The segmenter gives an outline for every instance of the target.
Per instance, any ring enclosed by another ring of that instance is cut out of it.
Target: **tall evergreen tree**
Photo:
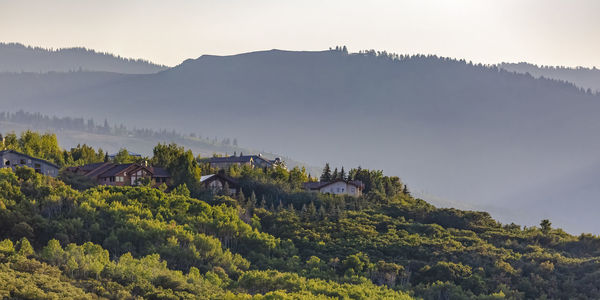
[[[341,180],[346,180],[347,178],[346,179],[346,174],[343,166],[342,166],[339,176]]]
[[[332,180],[331,171],[329,164],[330,163],[326,163],[325,167],[321,176],[320,179],[321,182],[328,182]]]
[[[332,181],[338,180],[339,179],[339,175],[338,170],[339,169],[335,168],[333,173],[331,177],[332,179]]]

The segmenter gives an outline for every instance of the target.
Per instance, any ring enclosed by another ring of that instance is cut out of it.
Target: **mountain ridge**
[[[314,165],[331,164],[367,165],[394,174],[408,174],[403,180],[415,188],[446,199],[487,206],[508,207],[523,201],[543,201],[539,199],[523,199],[518,195],[530,185],[552,188],[554,174],[569,174],[581,167],[598,161],[596,154],[600,144],[592,138],[600,125],[594,113],[600,109],[599,95],[586,93],[572,83],[511,72],[495,67],[435,56],[400,56],[368,53],[350,54],[338,51],[301,52],[272,50],[229,56],[202,56],[160,73],[143,75],[106,75],[102,82],[95,81],[94,74],[85,72],[63,76],[62,86],[50,92],[45,88],[53,74],[31,76],[23,75],[24,80],[0,79],[0,89],[5,103],[15,108],[55,115],[72,115],[117,121],[126,120],[126,125],[150,128],[165,124],[182,131],[195,128],[221,136],[237,136],[241,144],[282,154]],[[566,227],[572,231],[583,231],[594,226],[594,220],[586,219],[578,226]],[[513,221],[528,225],[540,219],[536,212],[532,212],[532,220],[504,218],[500,221]],[[26,95],[22,97],[24,86],[28,86]]]
[[[61,48],[57,49],[27,46],[19,43],[0,43],[0,72],[34,72],[38,73],[55,72],[65,72],[81,70],[94,71],[102,71],[131,74],[143,74],[154,73],[166,69],[166,66],[155,64],[147,60],[126,58],[106,52],[100,52],[82,47]]]

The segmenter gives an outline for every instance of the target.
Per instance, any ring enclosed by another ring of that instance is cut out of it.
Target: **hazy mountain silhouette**
[[[327,161],[334,166],[378,168],[399,176],[414,190],[488,209],[503,220],[533,225],[545,216],[572,231],[595,231],[600,222],[596,217],[584,212],[598,208],[595,200],[600,194],[600,189],[589,188],[590,193],[574,193],[586,169],[599,164],[600,140],[595,138],[600,127],[600,96],[583,92],[573,84],[509,72],[496,67],[473,65],[462,61],[432,56],[397,57],[388,55],[350,54],[338,51],[298,52],[273,50],[229,56],[203,56],[157,74],[132,75],[86,72],[59,74],[24,74],[0,76],[0,100],[5,107],[49,114],[91,117],[142,127],[159,128],[171,127],[183,132],[210,132],[219,136],[236,136],[241,144],[286,155],[317,166]],[[550,194],[573,195],[564,199],[565,203],[579,203],[568,210],[543,205]],[[560,223],[567,219],[579,221]]]
[[[54,50],[37,47],[30,47],[15,43],[0,43],[0,72],[40,72],[42,73],[55,71],[60,72],[75,71],[80,70],[113,72],[131,74],[144,74],[155,73],[167,68],[164,66],[155,64],[145,60],[124,58],[107,53],[101,53],[84,48],[69,48]]]
[[[497,66],[503,69],[520,73],[528,73],[538,78],[542,77],[560,80],[570,82],[584,89],[590,89],[593,91],[600,91],[600,70],[596,68],[586,68],[582,67],[572,68],[556,66],[540,66],[528,63],[523,62],[519,63],[502,63]]]

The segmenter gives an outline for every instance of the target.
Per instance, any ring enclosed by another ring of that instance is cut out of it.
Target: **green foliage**
[[[121,148],[114,157],[112,161],[117,164],[123,164],[132,163],[136,162],[136,157],[130,155],[128,150],[124,148]]]
[[[549,220],[543,220],[539,227],[523,228],[515,224],[501,225],[484,212],[439,209],[422,200],[413,198],[399,178],[385,176],[382,172],[358,168],[349,170],[346,179],[363,181],[366,193],[360,197],[325,195],[301,190],[301,183],[309,179],[304,169],[232,167],[228,172],[242,186],[238,195],[215,195],[202,189],[196,180],[200,169],[190,152],[173,144],[156,146],[153,162],[178,170],[178,183],[170,192],[145,186],[129,187],[100,186],[75,191],[59,179],[43,176],[25,168],[0,170],[0,283],[0,298],[94,298],[129,299],[133,298],[304,299],[408,299],[412,297],[428,299],[594,299],[600,296],[596,283],[600,280],[600,238],[589,234],[574,236],[552,227]],[[81,147],[67,156],[65,162],[99,158]],[[19,146],[19,138],[13,135],[6,144]]]

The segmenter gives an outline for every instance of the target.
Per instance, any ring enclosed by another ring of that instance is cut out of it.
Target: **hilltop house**
[[[26,166],[34,169],[38,173],[49,176],[54,177],[58,176],[59,166],[45,160],[37,158],[12,150],[4,150],[0,152],[0,157],[1,167],[6,168],[11,167],[13,170],[17,167],[22,166]]]
[[[340,180],[328,182],[308,182],[304,183],[304,187],[306,190],[317,191],[324,194],[347,195],[357,197],[361,196],[364,188],[364,184],[360,181],[357,180],[351,181]]]
[[[128,185],[133,186],[138,185],[145,179],[151,180],[157,186],[163,183],[168,185],[171,177],[168,171],[162,168],[149,166],[146,164],[131,163],[127,164],[116,164],[109,162],[97,163],[76,167],[70,167],[66,169],[68,171],[94,179],[97,183],[101,185],[124,186]]]
[[[200,160],[200,163],[208,163],[211,168],[222,169],[227,169],[233,165],[242,166],[247,165],[251,167],[268,168],[279,166],[286,168],[285,163],[279,157],[272,160],[266,159],[260,154],[256,155],[246,155],[218,157],[205,158]]]
[[[223,174],[218,174],[213,174],[209,175],[201,176],[200,182],[207,188],[211,190],[216,193],[217,192],[223,191],[224,188],[229,187],[229,194],[233,195],[238,193],[238,186],[237,182],[233,179]]]

